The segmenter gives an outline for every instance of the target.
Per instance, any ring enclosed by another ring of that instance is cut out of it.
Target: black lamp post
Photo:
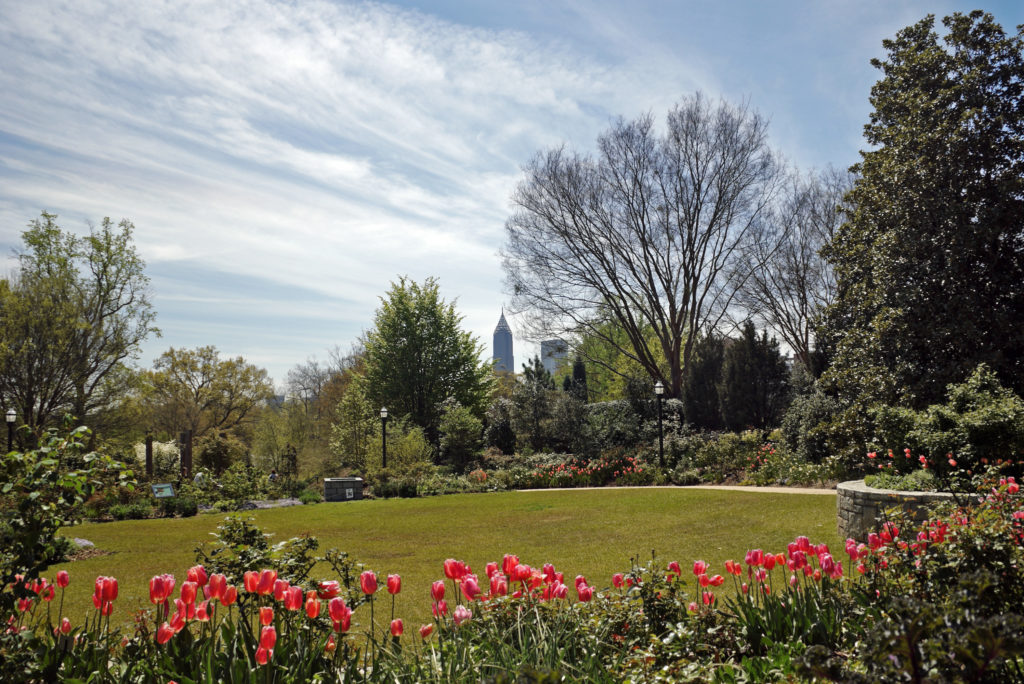
[[[664,384],[659,380],[654,384],[654,391],[657,397],[658,407],[659,450],[659,464],[660,468],[664,469],[663,438],[662,407],[662,402],[664,391]]]
[[[8,454],[12,449],[14,424],[17,418],[16,411],[12,408],[6,412],[6,419],[8,431],[7,446]]]
[[[380,415],[382,422],[382,468],[386,470],[387,464],[386,436],[388,413],[387,407],[382,407],[380,411]]]

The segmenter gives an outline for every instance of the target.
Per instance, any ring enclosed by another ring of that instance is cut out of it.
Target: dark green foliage
[[[810,463],[820,463],[832,454],[826,425],[838,412],[838,403],[815,387],[809,393],[797,395],[786,410],[781,423],[781,431],[785,447],[801,460]]]
[[[305,505],[309,505],[319,503],[323,501],[323,498],[319,492],[308,489],[301,492],[298,497],[301,502]]]
[[[568,386],[563,388],[566,392],[570,394],[580,402],[585,403],[589,402],[589,395],[586,366],[581,357],[577,356],[573,364],[571,377],[567,375]]]
[[[211,431],[197,442],[194,448],[197,458],[197,466],[211,470],[214,474],[219,475],[228,468],[245,453],[245,445],[232,434],[222,431]]]
[[[1008,37],[990,15],[976,10],[968,15],[958,13],[942,20],[949,34],[940,40],[931,15],[882,42],[888,55],[872,62],[883,74],[871,91],[872,114],[864,134],[870,148],[855,169],[860,175],[847,199],[853,210],[826,251],[837,276],[838,298],[827,313],[822,339],[835,346],[835,357],[824,378],[846,403],[908,405],[916,409],[941,400],[946,385],[961,381],[981,362],[987,363],[1007,386],[1024,394],[1024,232],[1020,219],[1024,213],[1024,40],[1021,33]],[[850,431],[857,436],[856,417],[851,417]]]
[[[452,398],[443,403],[440,431],[441,435],[440,446],[441,457],[458,472],[463,472],[471,461],[478,455],[483,435],[483,424],[471,411]]]
[[[682,392],[682,397],[686,421],[696,428],[706,430],[721,430],[724,426],[721,415],[719,396],[719,386],[724,356],[724,348],[721,337],[711,334],[701,334],[695,342],[693,356],[689,365]]]
[[[557,451],[568,452],[588,459],[596,455],[598,448],[598,441],[588,420],[587,405],[571,393],[562,393],[554,401],[552,413],[550,445]]]
[[[176,496],[160,500],[160,508],[163,515],[169,517],[190,517],[198,514],[198,504],[194,498],[186,496]]]
[[[489,407],[486,416],[485,442],[487,446],[496,448],[506,455],[511,455],[515,453],[516,445],[516,436],[512,424],[512,415],[514,408],[510,400],[499,397],[494,400]]]
[[[641,421],[627,401],[623,400],[593,403],[587,406],[590,424],[601,448],[608,448],[616,446],[635,446],[639,440]]]
[[[116,520],[130,520],[145,519],[151,516],[153,511],[152,506],[147,502],[140,502],[125,504],[115,504],[109,508],[109,514]]]
[[[980,472],[986,464],[1004,460],[1009,462],[1007,473],[1020,476],[1024,470],[1024,400],[1002,385],[993,372],[983,365],[977,368],[965,382],[948,386],[946,403],[932,405],[921,411],[881,405],[873,411],[877,429],[877,447],[880,451],[888,448],[900,453],[905,448],[911,448],[913,459],[906,459],[901,455],[893,460],[897,471],[906,472],[920,468],[919,456],[927,459],[929,468],[939,476],[951,476],[969,470]],[[947,461],[951,456],[957,463],[955,468]]]
[[[237,515],[230,515],[218,527],[212,542],[206,542],[196,548],[196,562],[204,566],[208,573],[222,573],[226,575],[229,583],[241,584],[245,571],[273,568],[277,570],[280,577],[295,585],[303,583],[318,560],[313,554],[319,546],[317,539],[307,536],[294,538],[271,545],[269,535],[261,531],[253,522],[253,518],[243,518]]]
[[[482,348],[471,334],[461,329],[462,317],[456,313],[454,304],[441,299],[438,281],[430,277],[421,285],[402,276],[381,300],[372,329],[367,333],[365,351],[366,364],[364,390],[366,397],[374,408],[386,406],[394,417],[406,417],[424,430],[431,444],[438,444],[442,401],[452,397],[479,418],[483,416],[491,382],[490,366],[481,362]]]
[[[512,418],[519,444],[528,444],[535,451],[542,449],[547,441],[552,407],[554,383],[550,375],[543,365],[539,357],[535,356],[529,363],[523,364],[523,373],[513,393],[513,403]]]
[[[721,379],[718,392],[722,418],[727,429],[738,431],[751,428],[770,429],[778,425],[788,402],[789,394],[788,386],[789,372],[784,359],[779,352],[777,340],[768,338],[767,331],[758,336],[752,323],[748,320],[743,327],[741,337],[730,344],[724,353]]]

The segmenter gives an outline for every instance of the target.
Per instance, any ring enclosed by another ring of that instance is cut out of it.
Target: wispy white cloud
[[[289,366],[335,342],[344,346],[369,324],[380,295],[397,275],[436,276],[487,347],[503,296],[497,251],[520,164],[539,149],[564,142],[587,148],[613,116],[651,111],[660,116],[680,95],[699,89],[733,98],[747,96],[770,115],[782,141],[805,160],[821,137],[808,135],[809,120],[774,90],[795,89],[792,75],[772,86],[764,64],[742,62],[750,47],[709,32],[706,21],[735,22],[756,36],[739,11],[650,4],[526,0],[496,25],[384,4],[317,0],[286,4],[270,0],[109,2],[102,0],[0,2],[0,241],[12,247],[25,223],[44,209],[61,214],[65,226],[79,228],[106,215],[131,217],[142,254],[160,273],[154,282],[165,338],[147,346],[145,360],[171,344],[210,344],[263,361],[279,381]],[[862,56],[865,37],[894,24],[880,3],[860,15],[846,9],[848,60]],[[808,88],[840,109],[867,95],[828,79],[822,66]],[[840,32],[819,8],[801,31]],[[800,45],[821,45],[801,34]]]

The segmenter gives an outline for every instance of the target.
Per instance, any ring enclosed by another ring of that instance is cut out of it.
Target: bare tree
[[[315,418],[320,419],[325,409],[320,400],[328,383],[340,376],[347,370],[355,365],[357,358],[364,352],[360,343],[354,343],[348,354],[343,353],[337,345],[327,350],[328,356],[327,361],[322,362],[314,356],[307,359],[306,363],[298,364],[287,372],[287,391],[291,398],[302,402],[307,414],[315,410]]]
[[[597,337],[641,365],[652,378],[663,380],[671,396],[678,396],[696,337],[689,332],[716,326],[733,301],[737,288],[750,273],[749,244],[778,183],[779,165],[767,144],[765,120],[747,108],[722,102],[713,104],[699,94],[685,99],[668,113],[666,131],[657,132],[650,114],[633,121],[618,120],[599,140],[595,158],[560,148],[540,153],[524,169],[525,176],[512,197],[515,211],[506,224],[507,244],[501,253],[514,308],[532,336]]]
[[[820,253],[822,247],[830,242],[843,217],[843,197],[852,185],[852,176],[847,172],[830,169],[805,176],[794,175],[787,184],[782,200],[765,220],[770,229],[757,232],[759,237],[754,246],[754,262],[757,266],[742,286],[738,300],[739,305],[776,332],[793,351],[796,357],[808,370],[812,370],[812,354],[817,316],[832,300],[835,294],[835,279],[831,268]]]

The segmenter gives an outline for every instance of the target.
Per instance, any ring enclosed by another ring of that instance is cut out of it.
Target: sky
[[[352,2],[330,0],[132,1],[68,0],[0,0],[0,270],[10,273],[26,224],[47,210],[65,230],[83,234],[107,216],[134,222],[136,247],[147,265],[161,337],[146,341],[136,362],[146,368],[167,348],[215,345],[225,357],[239,356],[266,369],[282,388],[289,369],[336,346],[345,351],[371,324],[381,298],[399,276],[437,280],[489,357],[492,332],[508,299],[499,257],[512,192],[528,159],[543,149],[564,145],[587,153],[615,118],[652,114],[660,120],[674,103],[695,92],[749,106],[770,120],[771,143],[794,169],[846,167],[858,160],[871,86],[880,76],[869,60],[884,56],[881,41],[930,12],[940,16],[977,7],[962,2],[877,0],[682,2],[580,0]],[[1024,3],[1009,0],[983,5],[1009,33],[1024,22]],[[516,336],[516,366],[538,347]]]

